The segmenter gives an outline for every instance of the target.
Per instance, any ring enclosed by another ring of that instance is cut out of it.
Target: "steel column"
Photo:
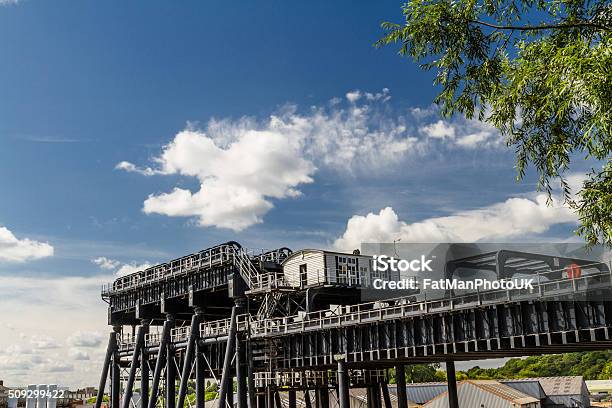
[[[106,381],[109,375],[109,369],[113,355],[117,347],[116,337],[116,333],[114,331],[109,334],[109,338],[101,376],[97,394],[95,408],[100,408],[103,401],[104,394],[104,390],[106,386]]]
[[[312,408],[312,404],[310,395],[310,391],[308,389],[304,391],[304,397],[305,407],[308,408]]]
[[[166,395],[165,408],[176,408],[176,368],[174,360],[174,347],[169,340],[168,342],[166,356],[166,372],[165,379]],[[168,316],[168,341],[170,338],[170,330],[175,327],[175,322],[172,316]]]
[[[446,364],[447,380],[448,386],[449,408],[459,408],[458,400],[457,387],[455,368],[455,364],[454,361],[447,361]]]
[[[339,408],[350,408],[349,382],[348,374],[346,366],[346,362],[343,360],[338,360],[337,376],[338,390]]]
[[[187,391],[189,378],[191,373],[193,360],[194,359],[196,344],[199,338],[199,325],[201,318],[201,314],[197,311],[192,317],[188,342],[183,363],[182,375],[181,375],[179,391],[177,407],[179,408],[183,408]]]
[[[148,407],[149,395],[149,389],[150,369],[149,364],[148,353],[145,346],[145,337],[149,331],[149,325],[147,324],[145,328],[145,336],[143,336],[143,339],[141,347],[140,365],[141,373],[141,384],[140,399],[141,397],[140,407]]]
[[[398,408],[408,408],[407,397],[406,383],[405,372],[405,368],[404,364],[398,364],[395,368],[395,374],[397,390]]]
[[[382,394],[385,406],[385,408],[392,408],[391,400],[387,383],[383,381],[383,382],[380,383],[380,387]]]
[[[296,398],[296,391],[294,390],[289,390],[288,393],[288,408],[295,408],[297,407]]]
[[[113,353],[112,361],[111,376],[111,408],[119,408],[120,402],[120,358],[118,350],[118,347],[116,347]],[[121,329],[120,327],[116,326],[114,329],[116,336],[118,335]]]
[[[247,376],[245,362],[245,350],[242,337],[238,332],[236,335],[236,356],[235,365],[237,384],[237,408],[247,408]]]
[[[139,326],[138,330],[135,344],[128,378],[123,398],[122,408],[130,408],[131,399],[133,394],[133,387],[135,380],[137,370],[139,366],[139,361],[142,348],[144,341],[145,328],[146,324],[145,325],[143,321],[143,325]]]
[[[151,394],[148,405],[148,408],[155,408],[158,398],[159,384],[161,376],[162,370],[166,362],[167,350],[170,334],[170,330],[173,324],[173,320],[166,320],[162,328],[161,339],[156,361],[151,389]]]
[[[257,406],[256,393],[254,379],[253,367],[254,365],[252,351],[251,341],[247,338],[246,344],[247,364],[247,383],[248,397],[247,401],[248,405],[248,408],[256,408]]]
[[[317,401],[317,408],[329,408],[329,392],[328,388],[319,388],[321,389],[317,389],[316,395]]]
[[[205,373],[206,367],[203,354],[203,349],[202,344],[198,340],[196,343],[196,351],[195,362],[196,378],[195,387],[196,401],[195,408],[205,408],[205,392],[206,394]]]
[[[233,305],[230,320],[230,326],[228,331],[228,335],[221,381],[221,385],[219,395],[219,408],[225,408],[229,386],[232,379],[231,364],[232,359],[235,347],[236,335],[236,311],[237,307]]]

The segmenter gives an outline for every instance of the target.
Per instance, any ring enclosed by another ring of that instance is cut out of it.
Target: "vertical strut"
[[[236,312],[237,306],[233,306],[230,319],[230,323],[223,367],[219,397],[219,408],[225,408],[226,404],[228,389],[230,389],[230,384],[232,379],[231,364],[232,358],[234,353],[236,337]]]
[[[384,401],[385,405],[385,408],[392,408],[391,400],[388,387],[386,381],[381,381],[380,386]]]
[[[243,337],[238,332],[236,335],[236,357],[235,366],[237,382],[237,408],[247,408],[247,379],[245,361],[245,350],[243,342]]]
[[[205,408],[205,386],[205,363],[203,353],[203,346],[199,340],[196,341],[196,354],[195,358],[196,382],[195,384],[196,388],[196,408]]]
[[[343,360],[338,360],[337,376],[338,390],[339,408],[350,408],[349,382],[347,369],[346,366],[346,362]]]
[[[173,317],[169,315],[168,318],[169,329],[168,336],[168,340],[166,356],[166,376],[165,380],[166,396],[166,408],[175,408],[176,404],[176,367],[174,361],[174,347],[170,341],[171,335],[171,330],[175,324]]]
[[[170,335],[170,330],[173,324],[169,317],[164,323],[161,336],[161,339],[157,356],[151,388],[151,394],[148,405],[148,408],[155,408],[158,398],[159,384],[161,376],[162,370],[166,362],[167,350],[168,343]]]
[[[140,399],[141,397],[140,407],[147,407],[149,399],[149,389],[150,369],[149,364],[148,353],[145,342],[146,338],[144,336],[143,341],[141,348],[140,365],[141,373],[141,384]],[[149,331],[149,326],[147,325],[145,329],[145,336]]]
[[[304,392],[304,397],[305,407],[308,408],[312,408],[312,404],[310,394],[310,392],[307,388]]]
[[[454,361],[446,361],[447,380],[448,386],[449,408],[459,408],[458,402],[457,385],[456,380],[455,365]]]
[[[403,364],[397,364],[396,367],[395,372],[397,391],[398,404],[398,408],[408,408],[407,399],[406,381],[405,374],[405,368]]]
[[[127,383],[123,399],[123,408],[130,408],[130,405],[133,393],[133,386],[135,381],[137,369],[139,365],[139,360],[142,348],[144,344],[145,325],[146,327],[148,323],[143,321],[141,326],[138,329],[136,341],[135,346],[133,352],[131,364]],[[142,361],[140,363],[142,366]]]
[[[191,372],[195,351],[196,343],[199,338],[199,325],[201,317],[200,311],[196,310],[195,314],[192,317],[188,342],[184,358],[182,373],[180,383],[177,408],[183,408],[186,396],[188,386],[188,382]]]
[[[100,408],[103,400],[104,394],[104,390],[106,386],[106,381],[108,377],[109,373],[109,369],[113,355],[117,347],[116,337],[116,333],[114,331],[110,333],[107,347],[107,351],[105,356],[103,368],[101,376],[97,395],[95,408]]]
[[[115,347],[112,358],[111,377],[111,408],[119,408],[120,400],[120,359],[118,347]],[[121,329],[120,325],[114,327],[115,335],[117,336]]]
[[[289,390],[288,393],[288,408],[296,408],[297,404],[296,397],[296,391],[294,390]]]

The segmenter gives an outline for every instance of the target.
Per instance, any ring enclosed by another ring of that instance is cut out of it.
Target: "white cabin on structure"
[[[378,277],[388,280],[388,276],[381,276],[373,271],[373,256],[361,255],[356,250],[353,254],[313,249],[304,249],[293,253],[283,262],[283,272],[285,280],[292,286],[298,288],[326,285],[340,285],[358,287],[369,286],[372,280]]]

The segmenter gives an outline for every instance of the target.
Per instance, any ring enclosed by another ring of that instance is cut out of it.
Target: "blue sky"
[[[463,118],[441,119],[430,105],[435,93],[431,75],[389,49],[376,49],[371,45],[381,36],[380,21],[401,21],[400,3],[388,1],[231,2],[107,1],[69,1],[0,0],[0,228],[0,272],[6,283],[0,287],[0,307],[6,314],[0,328],[15,334],[1,346],[12,348],[18,335],[23,349],[11,349],[29,361],[0,357],[0,366],[11,381],[43,381],[56,376],[71,384],[94,382],[98,366],[79,362],[96,361],[105,320],[104,308],[98,297],[98,285],[121,269],[163,261],[231,238],[253,248],[318,246],[350,249],[363,240],[393,240],[477,239],[529,237],[570,239],[576,220],[564,207],[548,209],[535,192],[533,173],[522,184],[514,181],[513,156],[493,129]],[[41,298],[36,278],[65,290],[68,300]],[[194,196],[204,183],[200,196],[187,202],[169,194],[176,189]],[[257,164],[257,148],[280,151]],[[217,198],[223,197],[238,205],[227,217],[217,213],[229,210]],[[19,369],[26,364],[41,368],[37,379]],[[36,320],[41,329],[32,330],[31,320]],[[229,230],[225,222],[237,218]]]

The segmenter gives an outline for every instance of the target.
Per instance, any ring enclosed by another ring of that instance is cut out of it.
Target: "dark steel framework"
[[[250,254],[233,241],[119,279],[103,288],[102,295],[109,305],[109,324],[114,328],[110,334],[95,408],[100,408],[106,385],[110,379],[110,408],[154,407],[181,408],[187,406],[204,408],[206,379],[218,383],[218,407],[234,407],[233,383],[235,378],[238,408],[282,408],[281,392],[287,392],[286,405],[296,408],[296,392],[303,393],[306,407],[313,408],[310,391],[314,390],[316,408],[329,408],[331,395],[342,408],[349,408],[349,387],[367,387],[368,408],[392,408],[387,384],[389,368],[395,368],[399,408],[407,408],[404,365],[427,362],[446,362],[451,408],[457,408],[454,361],[608,348],[612,345],[612,304],[609,300],[612,287],[610,270],[606,265],[583,260],[552,258],[541,255],[503,251],[450,262],[446,271],[450,277],[457,267],[496,270],[499,276],[511,276],[511,270],[529,271],[539,276],[534,290],[492,291],[459,296],[449,292],[445,298],[429,300],[412,296],[368,303],[355,303],[354,298],[341,296],[343,288],[329,285],[313,288],[292,288],[284,281],[281,263],[292,252],[286,248],[255,255]],[[591,272],[564,276],[561,270],[575,264]],[[329,309],[329,299],[346,304],[340,309]]]

